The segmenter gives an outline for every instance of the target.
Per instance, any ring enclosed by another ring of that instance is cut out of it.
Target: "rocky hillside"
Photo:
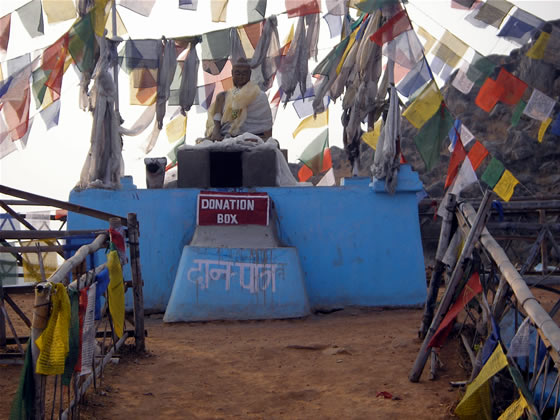
[[[474,104],[479,88],[475,86],[467,96],[451,86],[454,73],[446,86],[441,89],[448,107],[452,114],[463,122],[475,136],[488,150],[490,154],[503,162],[506,168],[512,172],[526,188],[517,186],[515,196],[542,194],[547,195],[557,193],[560,180],[560,137],[547,133],[540,144],[537,139],[540,122],[523,115],[516,128],[511,125],[513,106],[498,103],[489,114]],[[528,84],[523,100],[527,102],[534,87],[558,101],[560,96],[560,60],[534,60],[524,55],[536,40],[532,40],[529,44],[512,51],[509,56],[494,55],[487,57],[497,65],[491,77],[495,79],[501,66]],[[418,131],[403,118],[402,148],[405,158],[419,174],[429,195],[433,197],[441,197],[450,155],[446,147],[449,142],[444,142],[441,152],[441,160],[431,171],[426,172],[424,164],[413,140]],[[332,153],[336,177],[350,176],[350,167],[343,150],[333,146]],[[369,176],[374,151],[362,142],[360,162],[360,175]],[[550,31],[552,25],[560,27],[560,23],[557,21],[546,24],[545,31]],[[479,176],[483,173],[479,167]],[[555,109],[553,116],[559,111]]]

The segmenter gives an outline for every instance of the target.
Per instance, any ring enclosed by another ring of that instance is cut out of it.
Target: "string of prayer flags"
[[[527,115],[532,118],[542,121],[546,121],[549,117],[556,103],[553,99],[549,97],[540,91],[536,89],[534,89],[530,98],[523,112],[526,116]]]
[[[370,40],[381,46],[386,43],[394,39],[399,35],[406,31],[408,31],[412,29],[408,15],[404,9],[398,12],[392,17],[380,28],[372,35],[371,34]]]
[[[198,4],[198,0],[179,0],[179,8],[185,10],[196,11],[197,9]]]
[[[494,107],[500,99],[505,93],[504,87],[499,84],[494,80],[489,77],[482,86],[479,91],[475,100],[475,104],[482,109],[487,112],[491,112]]]
[[[438,162],[440,158],[440,154],[443,141],[447,136],[450,130],[453,125],[454,119],[448,110],[444,103],[440,103],[440,107],[430,119],[427,123],[425,123],[415,137],[415,143],[426,166],[426,171],[430,171]]]
[[[23,25],[31,37],[33,38],[44,34],[44,30],[43,11],[42,4],[41,0],[33,0],[16,10],[18,14]]]
[[[210,0],[211,16],[212,22],[226,22],[227,16],[227,10],[228,0]]]
[[[76,18],[77,12],[73,0],[42,0],[43,4],[43,9],[47,17],[48,22],[52,24],[53,23],[60,22]]]
[[[400,82],[397,87],[397,89],[402,96],[410,97],[423,86],[432,79],[430,69],[425,58],[422,58],[407,74]]]
[[[476,182],[478,179],[468,155],[464,160],[461,166],[453,184],[451,189],[451,193],[455,195],[459,195],[464,189]]]
[[[265,18],[266,14],[267,0],[247,0],[247,6],[248,22],[256,21]]]
[[[505,170],[503,163],[494,157],[492,158],[483,174],[481,178],[490,188],[494,188],[500,179]]]
[[[488,150],[482,145],[482,143],[476,140],[474,145],[471,148],[467,156],[472,164],[474,170],[477,170],[480,165],[489,154]]]
[[[286,10],[288,14],[288,18],[290,18],[312,14],[321,13],[320,0],[285,0],[285,4]]]
[[[516,185],[520,183],[513,175],[510,171],[506,169],[493,189],[496,194],[504,201],[509,201],[513,195]]]
[[[530,49],[527,51],[526,56],[537,60],[543,59],[545,52],[546,48],[550,38],[550,34],[546,32],[541,32],[540,36]]]
[[[465,394],[455,409],[455,413],[460,419],[467,418],[491,419],[491,408],[490,395],[488,383],[489,379],[491,378],[509,364],[503,350],[501,344],[498,344],[496,348],[475,379],[471,383],[467,385],[467,389]]]
[[[134,12],[146,17],[149,17],[150,15],[156,0],[144,0],[140,1],[136,0],[119,0],[119,5],[120,5]]]
[[[524,93],[527,88],[527,84],[516,77],[510,73],[502,67],[500,71],[496,80],[496,83],[500,85],[505,89],[499,100],[504,103],[508,105],[516,105],[521,99]]]
[[[513,6],[514,5],[505,0],[487,0],[480,8],[474,18],[494,27],[499,28],[503,20],[507,15]]]
[[[10,36],[11,18],[11,13],[0,18],[0,51],[6,52],[8,48],[9,40]]]
[[[518,8],[509,18],[502,27],[497,36],[506,38],[517,42],[523,45],[528,41],[531,35],[536,29],[540,29],[544,24],[544,21],[529,13],[523,10]]]
[[[69,31],[69,39],[68,50],[76,65],[80,70],[82,72],[93,73],[96,62],[95,57],[95,44],[96,42],[92,22],[92,14],[88,13],[74,24]]]
[[[552,120],[551,118],[547,118],[546,120],[541,123],[540,128],[539,126],[538,139],[539,143],[542,143],[544,136],[549,126],[552,122]]]
[[[513,127],[517,126],[519,122],[525,108],[527,104],[522,100],[517,103],[517,104],[513,111],[511,120],[511,124]]]
[[[413,126],[419,129],[439,110],[443,100],[443,97],[435,82],[432,80],[416,98],[412,104],[403,112],[402,116],[406,118]],[[449,130],[448,128],[445,133],[446,137]]]
[[[172,143],[182,138],[186,135],[187,119],[187,115],[184,116],[180,114],[169,122],[166,126],[166,132],[169,143]]]

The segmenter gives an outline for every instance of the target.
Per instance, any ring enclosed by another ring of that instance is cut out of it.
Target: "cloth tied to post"
[[[121,264],[118,252],[115,250],[111,250],[107,256],[107,264],[110,280],[107,293],[108,293],[108,300],[109,310],[113,323],[115,333],[119,338],[122,337],[124,328],[125,303],[124,292],[124,284]]]

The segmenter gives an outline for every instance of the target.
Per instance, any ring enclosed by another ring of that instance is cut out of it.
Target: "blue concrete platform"
[[[294,247],[253,249],[245,248],[214,248],[191,246],[185,246],[179,264],[174,284],[164,318],[164,322],[219,320],[271,319],[302,317],[309,314],[309,305],[297,251]]]

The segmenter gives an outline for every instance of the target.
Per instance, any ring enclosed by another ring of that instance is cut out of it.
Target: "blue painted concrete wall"
[[[370,183],[368,179],[346,179],[343,187],[299,187],[259,188],[255,190],[268,192],[274,202],[278,218],[279,236],[286,246],[297,247],[311,308],[323,308],[353,305],[374,306],[398,306],[417,305],[424,302],[426,295],[424,262],[417,209],[416,193],[422,188],[417,176],[408,165],[402,165],[399,174],[397,192],[392,196],[385,193],[381,182]],[[121,191],[89,190],[69,194],[71,202],[123,216],[130,212],[137,213],[140,226],[140,251],[144,289],[145,308],[149,311],[164,311],[170,296],[183,247],[189,243],[195,229],[197,189],[135,190],[125,186]],[[107,228],[107,222],[72,213],[68,216],[68,229],[88,229]],[[125,278],[130,279],[130,270],[125,268]]]

